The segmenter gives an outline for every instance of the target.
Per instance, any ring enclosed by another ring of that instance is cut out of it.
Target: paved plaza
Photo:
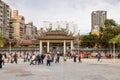
[[[0,78],[4,80],[120,80],[120,62],[119,60],[115,60],[103,59],[102,62],[98,62],[97,59],[84,59],[83,58],[82,63],[77,63],[79,62],[74,63],[73,60],[67,60],[67,62],[60,61],[60,63],[54,64],[56,63],[52,63],[52,65],[50,67],[45,65],[45,63],[42,65],[29,65],[29,62],[25,62],[24,64],[23,60],[19,60],[18,64],[16,64],[6,63],[0,71]]]

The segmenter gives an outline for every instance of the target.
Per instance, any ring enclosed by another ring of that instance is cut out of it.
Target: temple
[[[68,35],[68,33],[67,32],[63,30],[64,31],[59,30],[55,30],[53,31],[49,31],[47,32],[43,35],[39,37],[40,43],[40,53],[48,52],[46,53],[53,52],[60,52],[64,54],[66,54],[66,52],[68,52],[72,51],[73,47],[73,42],[74,38],[73,35]]]

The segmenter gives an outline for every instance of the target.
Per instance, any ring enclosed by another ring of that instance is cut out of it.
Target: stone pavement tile
[[[6,63],[2,70],[0,70],[0,78],[4,80],[120,80],[119,74],[120,72],[120,64],[115,64],[109,63],[112,61],[108,60],[104,60],[103,62],[99,62],[93,59],[94,60],[88,59],[84,59],[82,63],[77,63],[79,62],[74,63],[73,60],[69,60],[66,62],[62,62],[55,64],[56,63],[52,63],[50,67],[45,64],[41,65],[29,65],[29,62],[24,63],[24,62],[21,61],[17,64]]]

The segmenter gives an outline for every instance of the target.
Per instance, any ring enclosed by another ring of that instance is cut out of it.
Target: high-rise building
[[[10,20],[10,37],[14,39],[19,39],[24,37],[25,31],[25,21],[24,17],[18,14],[18,10],[13,10],[11,22]]]
[[[30,39],[35,39],[37,36],[37,26],[36,28],[33,24],[33,22],[30,22],[27,24],[26,25],[25,37],[23,38]]]
[[[107,11],[93,11],[91,15],[91,24],[92,22],[91,27],[92,25],[91,31],[92,33],[97,32],[99,32],[100,27],[105,27],[104,23],[105,21],[106,18],[107,20]]]
[[[9,24],[11,16],[11,10],[9,6],[10,5],[8,5],[4,2],[0,0],[0,33],[2,33],[4,38],[10,39],[9,38],[9,27],[10,25]]]
[[[53,22],[45,21],[43,22],[43,26],[47,31],[47,29],[56,30],[63,30],[63,29],[67,31],[68,31],[69,34],[77,35],[78,31],[76,30],[78,30],[77,26],[78,25],[72,22],[62,21]]]

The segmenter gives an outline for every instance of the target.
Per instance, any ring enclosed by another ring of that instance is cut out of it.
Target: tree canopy
[[[3,36],[0,32],[0,47],[2,47],[4,43],[3,38]]]
[[[120,34],[118,35],[117,35],[108,42],[110,43],[116,43],[119,47],[120,45]]]
[[[105,19],[105,28],[100,27],[102,28],[100,28],[100,33],[99,38],[101,47],[109,47],[109,46],[111,42],[111,41],[116,40],[112,38],[116,38],[114,37],[120,34],[120,28],[116,23],[115,21],[111,19],[107,19],[106,21]]]
[[[116,22],[112,19],[106,19],[104,25],[105,23],[105,27],[117,26]]]
[[[81,38],[81,46],[84,47],[89,47],[90,48],[95,46],[96,42],[98,39],[97,35],[93,34],[89,34],[87,35],[83,35]]]

